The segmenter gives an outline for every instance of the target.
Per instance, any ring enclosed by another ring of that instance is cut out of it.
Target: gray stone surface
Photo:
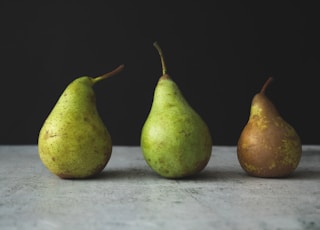
[[[0,146],[0,230],[15,229],[106,229],[147,230],[159,229],[182,230],[231,229],[286,229],[290,230],[313,229],[320,229],[320,146],[303,146],[303,153],[301,161],[297,169],[289,178],[273,179],[257,178],[248,176],[241,168],[238,162],[235,147],[214,146],[211,159],[204,171],[194,178],[179,180],[167,179],[157,176],[146,164],[143,158],[139,147],[115,146],[110,161],[99,177],[85,180],[63,180],[50,173],[43,165],[38,157],[37,146]]]

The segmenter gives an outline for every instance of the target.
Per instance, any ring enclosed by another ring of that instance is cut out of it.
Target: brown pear
[[[289,175],[297,168],[301,158],[302,150],[301,140],[296,131],[289,123],[285,121],[279,113],[274,105],[265,94],[266,89],[273,78],[269,77],[263,86],[260,92],[255,95],[252,100],[249,119],[241,133],[237,145],[237,154],[239,162],[244,171],[248,173],[249,175],[259,177],[284,177]]]

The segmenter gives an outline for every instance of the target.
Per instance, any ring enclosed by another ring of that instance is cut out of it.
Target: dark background
[[[126,66],[122,73],[96,85],[97,104],[100,114],[111,134],[114,145],[139,145],[140,132],[151,106],[154,88],[161,74],[161,63],[153,42],[158,41],[165,55],[169,73],[179,86],[185,97],[193,107],[206,121],[211,131],[214,145],[235,145],[242,129],[247,122],[252,96],[259,91],[268,76],[273,76],[275,80],[268,88],[267,94],[282,115],[298,132],[304,144],[320,144],[319,131],[319,47],[319,9],[306,1],[251,1],[196,1],[184,0],[179,4],[174,1],[23,1],[0,1],[0,57],[1,83],[0,144],[36,144],[39,131],[45,119],[67,84],[81,75],[97,76],[110,71],[122,63]]]

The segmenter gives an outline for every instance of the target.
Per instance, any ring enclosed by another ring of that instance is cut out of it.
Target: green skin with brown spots
[[[94,84],[118,73],[123,70],[124,65],[122,64],[110,72],[100,76],[93,78],[87,76],[79,77],[69,84],[60,97],[45,121],[39,133],[38,142],[38,150],[40,158],[49,171],[61,178],[68,179],[78,179],[94,177],[103,170],[111,157],[112,147],[112,142],[111,137],[106,127],[100,117],[97,110],[95,94],[93,88]]]
[[[112,145],[111,138],[108,131],[100,118],[96,108],[95,95],[92,88],[93,82],[91,77],[80,77],[71,83],[62,94],[55,106],[49,115],[40,131],[38,141],[38,149],[40,158],[45,166],[54,174],[62,178],[68,178],[72,179],[93,177],[101,172],[104,168],[109,160],[112,150]]]
[[[203,170],[207,164],[211,156],[212,146],[212,142],[209,130],[206,124],[202,119],[189,105],[182,95],[176,84],[171,80],[169,76],[165,74],[160,78],[155,90],[153,103],[151,110],[143,127],[141,137],[141,146],[144,157],[147,163],[155,172],[164,177],[169,178],[182,178],[194,175]]]
[[[301,158],[302,150],[301,142],[299,136],[292,126],[285,121],[279,114],[272,102],[265,96],[264,91],[255,95],[252,102],[249,120],[242,132],[238,141],[237,150],[237,154],[240,165],[249,175],[260,177],[284,177],[289,175],[297,168]]]

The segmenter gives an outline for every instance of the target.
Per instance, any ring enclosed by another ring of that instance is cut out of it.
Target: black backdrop
[[[0,144],[36,144],[39,131],[43,122],[67,84],[77,77],[84,75],[95,76],[108,72],[121,64],[126,64],[122,73],[96,85],[97,105],[102,118],[109,130],[115,145],[139,145],[140,131],[151,106],[154,88],[161,73],[160,57],[152,44],[157,40],[164,51],[169,73],[176,82],[187,99],[209,125],[212,135],[214,145],[235,145],[239,135],[248,118],[251,100],[270,74],[276,80],[269,86],[267,93],[285,119],[294,126],[301,137],[303,144],[320,144],[319,132],[319,88],[317,84],[319,76],[319,16],[318,8],[305,1],[254,1],[250,3],[241,1],[198,1],[184,0],[179,4],[174,1],[23,1],[0,1],[0,27],[1,31],[0,44],[1,88],[0,92],[1,108]]]

